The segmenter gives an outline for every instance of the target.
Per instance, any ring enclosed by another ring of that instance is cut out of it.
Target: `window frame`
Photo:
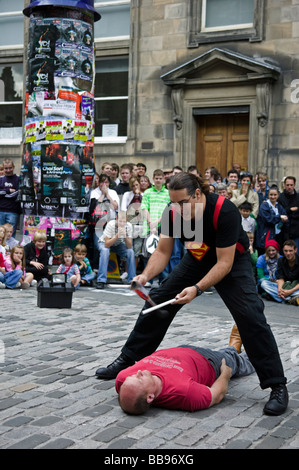
[[[206,0],[189,0],[188,6],[189,18],[188,47],[198,47],[200,44],[209,43],[246,40],[250,42],[259,42],[263,40],[264,0],[254,0],[254,7],[253,24],[248,25],[232,25],[221,27],[209,28],[205,28],[203,19],[203,15],[205,12]]]
[[[94,136],[94,144],[117,143],[126,143],[128,136],[128,118],[127,120],[126,126],[127,128],[127,135],[125,136],[106,137],[98,136]],[[96,108],[96,102],[105,101],[116,101],[125,100],[129,101],[129,79],[128,82],[128,95],[111,96],[99,97],[94,96],[94,104]],[[115,56],[111,55],[103,56],[96,57],[96,61],[107,58],[112,59],[115,57],[115,59],[123,57],[128,59],[128,74],[129,72],[129,54],[120,54]],[[96,81],[96,76],[95,79]],[[128,105],[127,108],[128,110]]]

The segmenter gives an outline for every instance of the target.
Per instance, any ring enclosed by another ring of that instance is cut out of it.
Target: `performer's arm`
[[[231,270],[234,261],[236,245],[228,246],[230,247],[220,248],[216,248],[217,260],[216,264],[212,267],[208,273],[197,283],[198,287],[203,291],[215,285],[223,279]],[[188,303],[192,301],[196,296],[197,292],[193,285],[186,288],[181,292],[177,296],[177,303],[182,304]]]

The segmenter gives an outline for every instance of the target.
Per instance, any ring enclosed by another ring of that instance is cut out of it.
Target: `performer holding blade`
[[[262,389],[271,388],[270,398],[264,408],[264,414],[279,415],[285,412],[288,404],[288,395],[283,368],[275,339],[264,315],[264,304],[257,294],[248,247],[248,238],[242,227],[240,213],[234,204],[220,196],[210,193],[202,179],[192,174],[182,172],[171,178],[169,186],[170,203],[162,217],[162,228],[158,245],[143,272],[133,280],[144,285],[148,280],[153,278],[166,267],[171,255],[175,236],[173,228],[180,222],[182,227],[180,238],[187,248],[185,256],[158,288],[151,289],[150,294],[152,301],[158,304],[176,297],[177,301],[166,306],[169,315],[160,316],[154,312],[148,315],[140,314],[133,329],[118,358],[106,368],[100,368],[95,372],[99,379],[113,379],[122,370],[154,352],[159,346],[176,314],[183,305],[190,302],[207,289],[214,286],[232,315],[240,333],[247,354],[258,375]],[[202,234],[195,233],[202,220]],[[185,230],[187,221],[191,223],[191,230]],[[144,309],[151,307],[146,301]]]

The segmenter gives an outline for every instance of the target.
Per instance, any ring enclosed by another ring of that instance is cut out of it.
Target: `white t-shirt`
[[[118,230],[118,227],[117,220],[110,220],[107,224],[104,230],[103,234],[100,238],[99,242],[104,242],[106,237],[111,238],[113,238],[116,234]],[[132,238],[133,230],[132,224],[128,222],[127,222],[125,226],[126,234],[127,237]],[[119,245],[120,243],[125,241],[125,237],[118,237],[118,238],[114,244],[115,245]]]
[[[108,188],[108,193],[112,200],[117,202],[118,205],[118,209],[119,211],[120,203],[119,197],[115,190]],[[102,191],[98,188],[95,188],[91,193],[90,199],[94,199],[92,198],[98,199],[102,195]],[[111,219],[115,219],[116,217],[116,212],[110,204],[110,217]]]

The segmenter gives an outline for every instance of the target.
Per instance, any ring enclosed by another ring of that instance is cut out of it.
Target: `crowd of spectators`
[[[95,285],[99,290],[106,287],[108,265],[111,253],[115,253],[121,268],[121,281],[130,283],[139,269],[143,269],[156,246],[160,232],[161,215],[170,201],[168,189],[169,180],[174,174],[184,171],[179,165],[173,168],[157,169],[149,177],[145,163],[125,163],[119,167],[116,163],[105,162],[95,174],[89,196],[88,236],[71,252],[63,253],[58,272],[65,272],[75,288]],[[248,236],[254,276],[256,277],[257,287],[262,296],[280,302],[286,301],[299,306],[299,260],[297,252],[299,244],[299,196],[296,191],[296,177],[287,175],[279,185],[269,184],[268,174],[261,172],[254,174],[241,170],[240,165],[236,164],[222,177],[216,167],[207,167],[203,176],[195,166],[190,166],[187,171],[205,179],[210,188],[210,193],[215,193],[228,199],[239,208],[242,226]],[[32,242],[24,247],[24,252],[18,262],[11,255],[14,245],[18,245],[15,235],[20,211],[18,193],[19,178],[14,173],[14,164],[7,158],[0,169],[0,288],[27,287],[34,284],[44,277],[50,277],[45,250],[46,235],[38,232]],[[159,277],[158,282],[161,282],[180,260],[184,253],[184,247],[176,239],[169,264]],[[14,276],[15,286],[11,281],[12,276],[7,273],[18,270],[18,276]]]

